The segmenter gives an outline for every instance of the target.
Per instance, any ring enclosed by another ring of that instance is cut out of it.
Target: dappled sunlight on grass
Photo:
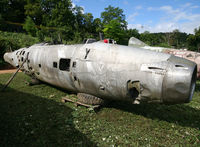
[[[187,104],[175,105],[166,105],[150,104],[134,105],[124,102],[113,102],[102,108],[96,113],[92,112],[84,107],[77,107],[70,103],[61,103],[61,97],[65,96],[67,92],[56,88],[46,84],[43,84],[30,87],[25,84],[30,78],[21,73],[20,72],[4,93],[0,93],[0,142],[1,145],[31,145],[38,146],[45,145],[49,146],[56,145],[65,146],[69,145],[76,146],[120,146],[172,146],[176,145],[189,146],[200,146],[200,90],[199,92],[200,81],[197,82],[196,90],[192,102]],[[9,78],[10,74],[0,75],[0,88],[2,88],[2,84]]]

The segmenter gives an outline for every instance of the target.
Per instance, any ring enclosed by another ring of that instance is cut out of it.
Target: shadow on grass
[[[200,110],[198,110],[186,105],[175,105],[171,106],[163,105],[149,104],[133,105],[129,104],[131,103],[119,102],[114,102],[114,103],[109,106],[109,107],[118,109],[129,112],[139,115],[143,115],[145,117],[153,119],[157,119],[161,121],[167,121],[165,122],[175,123],[182,126],[187,127],[197,128],[200,129]]]
[[[200,92],[200,80],[198,80],[196,84],[195,92],[196,90],[196,92]]]
[[[0,145],[5,146],[25,146],[29,145],[34,146],[90,146],[96,146],[95,143],[91,142],[87,137],[76,129],[73,122],[72,109],[63,104],[44,98],[21,92],[14,90],[16,89],[7,88],[5,92],[0,92]],[[0,89],[3,87],[0,85]]]
[[[130,112],[137,115],[141,115],[143,116],[154,120],[157,119],[161,121],[165,121],[171,123],[175,123],[184,127],[190,127],[200,129],[200,110],[194,108],[189,106],[188,104],[171,105],[153,104],[146,104],[134,105],[127,102],[113,102],[107,107],[112,108],[114,108],[129,112]],[[200,90],[200,84],[198,81],[195,92],[199,92]]]

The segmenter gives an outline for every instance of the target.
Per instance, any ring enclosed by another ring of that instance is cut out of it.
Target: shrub
[[[0,65],[1,67],[4,63],[3,58],[4,53],[12,50],[13,51],[20,48],[25,47],[27,47],[39,42],[37,38],[33,37],[29,36],[31,35],[26,35],[22,33],[16,33],[4,32],[0,31],[0,56],[1,62],[0,60]]]

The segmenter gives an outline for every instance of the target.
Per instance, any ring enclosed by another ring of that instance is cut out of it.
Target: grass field
[[[30,87],[25,84],[30,78],[21,73],[20,72],[10,85],[4,92],[0,92],[0,146],[168,146],[200,146],[200,81],[198,81],[194,97],[192,102],[188,104],[166,106],[166,105],[147,104],[141,105],[132,105],[127,103],[117,102],[112,103],[108,106],[101,109],[96,113],[84,107],[77,107],[70,103],[61,103],[61,97],[67,95],[67,92],[58,89],[45,84],[38,85]],[[2,74],[0,77],[0,89],[3,85],[7,80],[11,74]]]

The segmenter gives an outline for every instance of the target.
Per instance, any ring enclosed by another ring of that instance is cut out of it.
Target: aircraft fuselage
[[[174,104],[179,103],[189,102],[192,98],[194,91],[196,76],[196,64],[190,61],[164,53],[159,53],[142,49],[113,44],[108,44],[99,42],[89,44],[67,45],[50,45],[40,44],[34,45],[28,48],[23,48],[10,53],[6,53],[4,56],[4,60],[17,67],[22,64],[25,59],[26,61],[23,66],[22,71],[29,75],[47,83],[72,91],[90,94],[104,99],[123,100],[135,102],[146,101],[152,103],[170,103]]]

